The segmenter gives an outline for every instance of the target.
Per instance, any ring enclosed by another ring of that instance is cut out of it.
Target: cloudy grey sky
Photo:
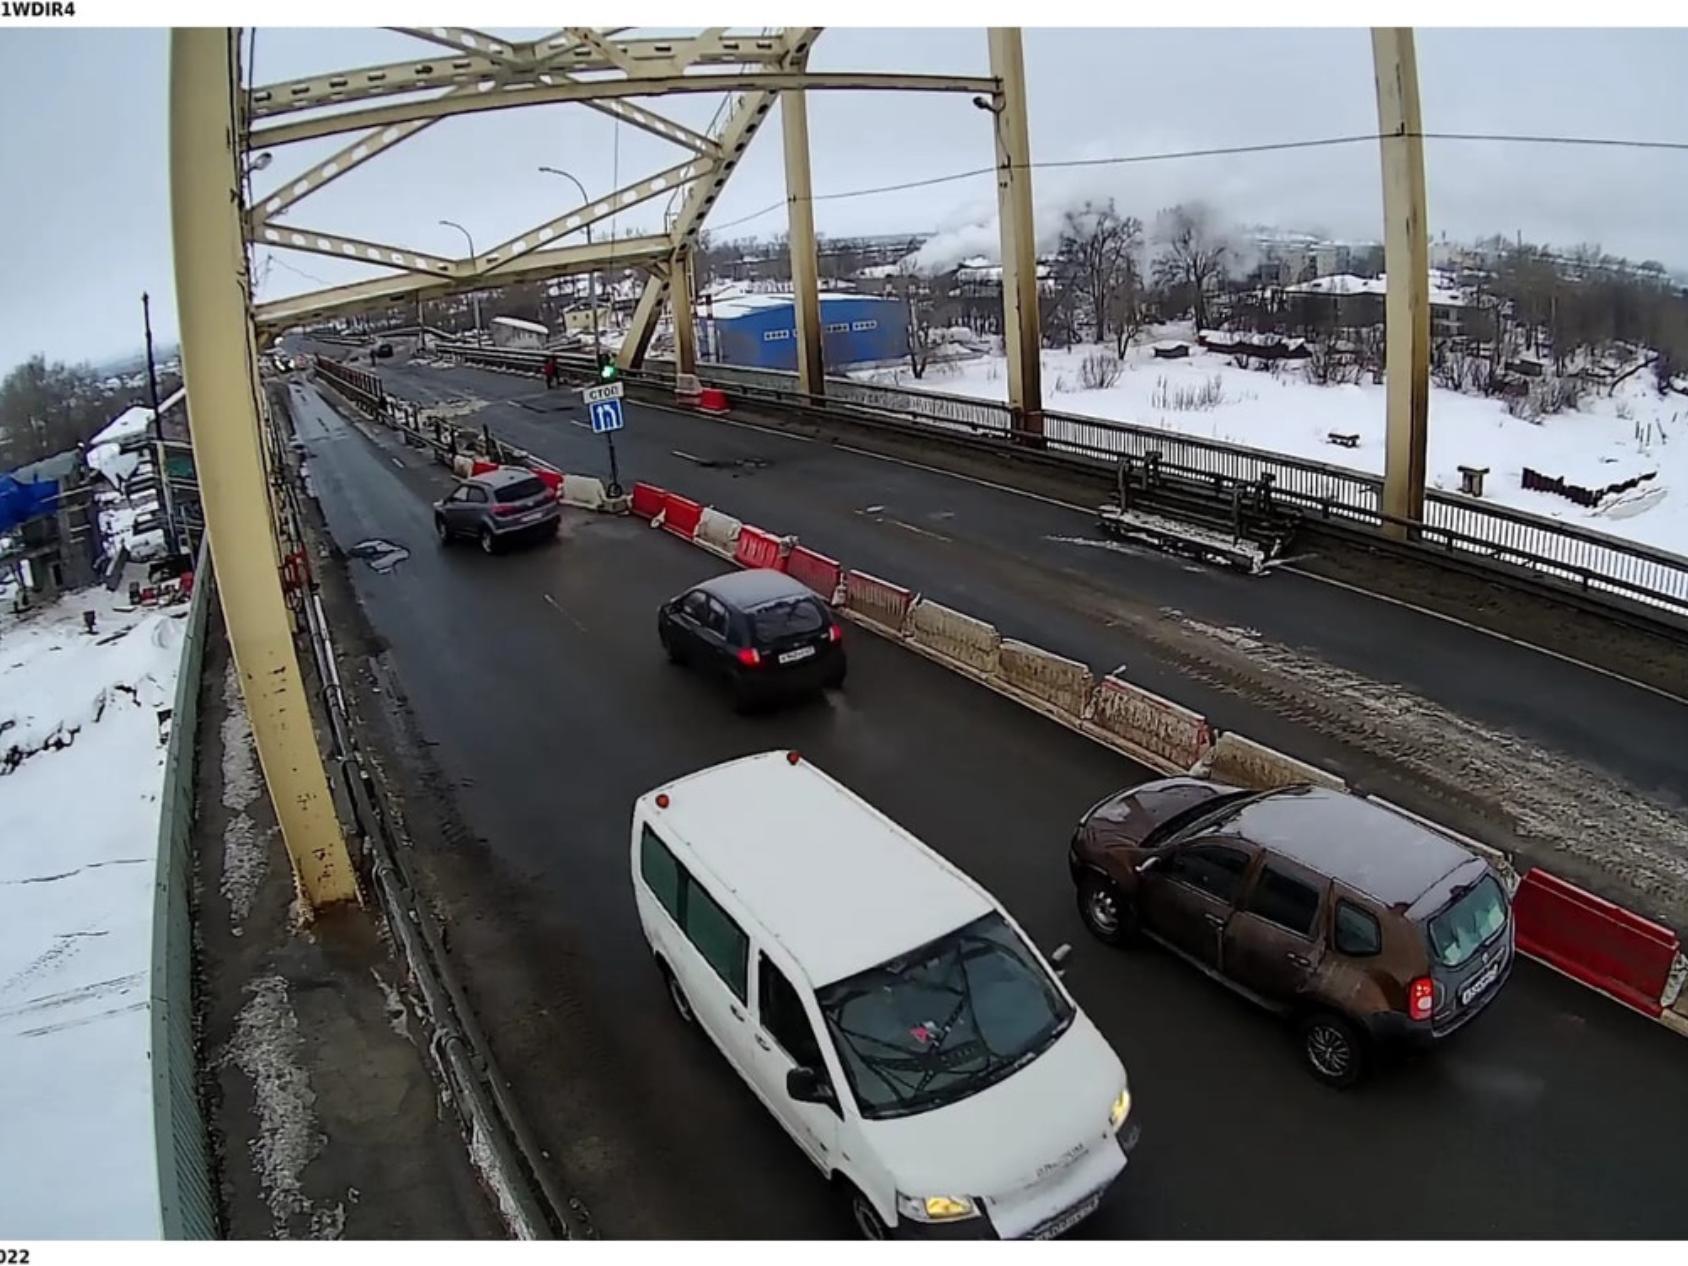
[[[0,316],[0,373],[36,350],[64,360],[102,359],[139,345],[139,292],[153,292],[157,333],[174,338],[167,167],[167,31],[13,30],[0,43],[0,108],[11,121],[0,144],[9,180],[0,215],[10,274]],[[1364,133],[1376,128],[1368,33],[1363,30],[1027,30],[1033,159],[1054,161]],[[465,223],[482,249],[572,206],[572,186],[535,170],[540,163],[569,168],[596,194],[681,160],[681,151],[576,105],[449,119],[299,205],[289,222],[442,253],[461,253],[462,238],[439,219]],[[1688,98],[1679,78],[1688,60],[1688,31],[1419,31],[1419,60],[1426,129],[1688,140]],[[1688,268],[1688,152],[1429,142],[1430,229],[1458,238],[1500,231],[1565,245],[1595,240],[1614,252]],[[1064,205],[1107,196],[1145,219],[1179,197],[1204,196],[1229,219],[1372,238],[1381,212],[1376,144],[1343,148],[1039,172],[1034,182],[1041,236],[1053,233]],[[989,121],[961,95],[813,93],[809,110],[817,195],[885,185],[991,165]],[[992,247],[994,186],[985,176],[904,192],[818,202],[815,222],[823,233],[942,230],[956,251]],[[815,48],[813,69],[986,72],[984,31],[830,29]],[[386,31],[261,29],[254,61],[258,81],[425,54],[425,46]],[[783,178],[777,119],[770,120],[714,210],[711,225],[725,225],[782,199]],[[312,254],[259,252],[261,299],[369,276],[355,266]],[[260,195],[344,143],[333,138],[282,148],[257,185]],[[696,96],[659,103],[680,121],[707,125],[719,98]],[[779,233],[783,209],[724,232],[724,236]],[[621,230],[658,227],[661,199],[624,216]]]

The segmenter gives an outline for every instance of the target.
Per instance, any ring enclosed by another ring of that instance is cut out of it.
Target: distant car
[[[391,344],[386,342],[381,342],[374,347],[372,355],[376,358],[389,358],[393,356],[394,350]]]
[[[1323,1083],[1344,1088],[1361,1079],[1371,1053],[1379,1047],[1431,1045],[1467,1024],[1497,997],[1515,962],[1514,927],[1505,887],[1488,863],[1431,827],[1352,794],[1307,785],[1252,792],[1203,779],[1174,778],[1150,782],[1104,799],[1083,815],[1070,845],[1069,864],[1083,921],[1096,938],[1117,946],[1147,936],[1246,998],[1294,1020],[1308,1069]]]
[[[726,680],[741,711],[786,696],[812,693],[843,685],[847,666],[841,627],[828,605],[801,583],[777,570],[753,569],[716,577],[678,595],[658,609],[658,635],[670,661],[693,666]]]
[[[531,472],[521,467],[500,467],[462,480],[453,492],[434,504],[434,524],[439,541],[444,545],[459,537],[474,537],[489,555],[511,540],[526,536],[555,535],[559,529],[561,512],[555,492]]]

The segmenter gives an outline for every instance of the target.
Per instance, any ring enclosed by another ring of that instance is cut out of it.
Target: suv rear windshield
[[[916,1114],[966,1098],[1006,1078],[1035,1059],[1068,1029],[1075,1011],[1030,950],[1000,914],[993,912],[901,957],[817,991],[818,1002],[863,1117],[881,1119]]]
[[[522,501],[542,494],[545,490],[545,484],[539,479],[530,477],[518,480],[495,490],[495,500],[504,503]]]
[[[817,633],[827,625],[824,614],[814,599],[802,596],[797,596],[787,599],[781,599],[756,607],[749,612],[755,644],[761,645],[791,637]]]
[[[1505,924],[1507,916],[1504,894],[1492,875],[1486,875],[1427,922],[1427,929],[1433,960],[1440,966],[1456,968],[1462,965]]]

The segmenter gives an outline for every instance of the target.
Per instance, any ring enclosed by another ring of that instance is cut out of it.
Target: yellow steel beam
[[[326,159],[314,165],[301,175],[278,187],[269,194],[259,198],[246,214],[249,236],[264,224],[328,184],[440,120],[431,119],[406,123],[370,132],[357,138]]]
[[[373,279],[292,296],[256,306],[255,315],[261,329],[284,328],[317,318],[380,308],[399,301],[414,302],[417,297],[430,299],[502,285],[581,273],[610,264],[639,266],[668,257],[672,249],[669,237],[650,235],[609,242],[532,252],[478,274],[442,277],[408,274]]]
[[[471,261],[461,261],[391,245],[297,226],[268,223],[249,237],[253,244],[317,254],[360,263],[434,276],[469,276],[475,271]]]
[[[584,229],[629,208],[673,190],[712,172],[714,166],[709,160],[696,159],[670,168],[607,194],[587,205],[553,218],[483,252],[477,258],[475,271],[482,272],[544,246],[553,240]]]
[[[421,58],[326,73],[257,86],[252,92],[252,117],[262,118],[328,105],[499,79],[510,67],[505,61],[483,54],[467,53],[437,58]],[[516,48],[539,71],[560,69],[572,73],[615,71],[617,66],[564,32]],[[687,54],[687,65],[735,65],[780,62],[785,52],[777,37],[717,38],[711,47]],[[649,40],[617,41],[615,49],[636,63],[661,65],[674,61],[678,47],[690,50],[691,40]]]
[[[170,79],[171,198],[176,290],[183,365],[191,411],[200,421],[192,438],[219,597],[258,755],[301,893],[313,906],[357,898],[356,880],[331,797],[308,706],[280,576],[258,413],[259,391],[241,220],[238,130],[233,108],[239,89],[235,32],[224,28],[178,28],[172,33]]]
[[[714,140],[654,111],[646,109],[629,100],[619,99],[586,103],[590,108],[639,128],[662,139],[712,158],[719,157],[720,147]]]
[[[464,115],[543,104],[694,93],[813,90],[822,91],[873,90],[956,92],[990,95],[998,86],[993,78],[864,72],[816,73],[789,71],[731,72],[603,80],[516,84],[487,91],[400,102],[271,125],[252,131],[252,146],[260,149],[415,120]]]
[[[1033,218],[1026,85],[1020,28],[990,28],[988,34],[990,68],[1002,86],[991,101],[994,122],[1001,250],[1003,273],[1004,338],[1009,369],[1008,398],[1015,428],[1039,436],[1044,431],[1041,392],[1041,348],[1036,241]]]
[[[669,270],[669,293],[675,340],[675,369],[677,374],[696,374],[696,340],[694,310],[694,277],[692,252],[688,249],[676,255]]]
[[[818,250],[815,238],[806,105],[806,96],[801,90],[780,94],[788,220],[789,257],[793,287],[794,327],[798,389],[805,394],[817,396],[824,394],[824,370],[818,290]]]
[[[1421,116],[1413,34],[1410,28],[1373,28],[1372,35],[1382,164],[1386,277],[1386,451],[1383,510],[1395,518],[1417,522],[1423,519],[1428,428],[1430,336],[1431,327],[1427,206]],[[1402,538],[1410,532],[1404,524],[1385,524],[1385,531]]]
[[[424,41],[434,43],[461,53],[484,56],[501,64],[510,65],[519,63],[518,45],[468,27],[413,28],[395,27],[388,29]]]

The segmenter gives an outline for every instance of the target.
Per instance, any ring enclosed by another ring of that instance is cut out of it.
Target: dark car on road
[[[531,472],[519,467],[500,467],[462,480],[452,492],[434,504],[434,521],[437,537],[443,545],[459,537],[474,537],[486,553],[494,553],[506,543],[524,537],[554,536],[559,529],[561,512],[555,492]]]
[[[680,594],[658,609],[658,636],[671,662],[692,666],[727,681],[736,706],[743,710],[781,698],[841,686],[847,674],[841,627],[827,604],[801,583],[776,570],[754,569],[716,577]]]
[[[1085,813],[1070,844],[1069,863],[1082,919],[1092,934],[1111,945],[1153,939],[1237,993],[1293,1020],[1308,1068],[1320,1081],[1343,1088],[1359,1080],[1376,1049],[1429,1045],[1461,1028],[1495,1000],[1514,962],[1514,930],[1506,888],[1489,864],[1444,834],[1386,807],[1345,792],[1304,785],[1260,792],[1188,777],[1153,781],[1108,797]]]

